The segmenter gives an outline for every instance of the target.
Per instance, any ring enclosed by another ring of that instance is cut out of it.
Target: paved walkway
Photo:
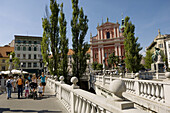
[[[66,109],[64,107],[51,91],[50,91],[48,87],[46,87],[45,96],[44,95],[42,99],[32,100],[34,99],[25,99],[24,97],[20,99],[17,98],[17,93],[12,93],[12,98],[8,100],[7,101],[6,94],[4,94],[0,95],[0,113],[25,113],[23,112],[30,113],[67,113]]]

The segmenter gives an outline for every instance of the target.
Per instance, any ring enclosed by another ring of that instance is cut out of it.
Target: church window
[[[108,32],[105,34],[107,35],[107,39],[110,39],[110,33]]]

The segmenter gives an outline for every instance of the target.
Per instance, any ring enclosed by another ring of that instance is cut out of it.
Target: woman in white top
[[[32,81],[33,87],[34,89],[37,88],[37,78],[35,74],[33,74]]]

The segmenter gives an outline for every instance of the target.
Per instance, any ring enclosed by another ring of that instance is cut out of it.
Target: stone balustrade
[[[168,91],[170,91],[170,81],[160,81],[146,80],[130,79],[125,78],[121,78],[109,76],[103,76],[97,75],[96,78],[96,83],[100,83],[101,84],[100,88],[103,84],[104,86],[102,87],[107,87],[104,85],[109,85],[112,81],[116,79],[120,79],[124,81],[126,86],[126,92],[143,98],[160,104],[160,103],[167,106],[170,106],[170,96]]]
[[[49,78],[47,80],[47,85],[56,95],[56,96],[62,103],[68,111],[68,112],[73,113],[110,113],[114,112],[118,113],[122,113],[126,111],[133,112],[138,112],[140,111],[136,109],[131,107],[123,105],[115,106],[119,102],[115,102],[111,99],[102,97],[83,90],[78,88],[80,87],[75,84],[79,81],[78,80],[76,77],[72,77],[71,82],[74,84],[72,85],[68,85],[63,83],[63,79],[61,79],[62,81],[59,82]]]

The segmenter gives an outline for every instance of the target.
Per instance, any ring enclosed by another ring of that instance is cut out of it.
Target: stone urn
[[[126,89],[125,82],[120,79],[116,79],[118,80],[113,80],[110,84],[109,90],[116,96],[120,98],[122,98],[122,93],[126,91]]]
[[[169,81],[170,79],[170,72],[165,72],[165,76]]]

